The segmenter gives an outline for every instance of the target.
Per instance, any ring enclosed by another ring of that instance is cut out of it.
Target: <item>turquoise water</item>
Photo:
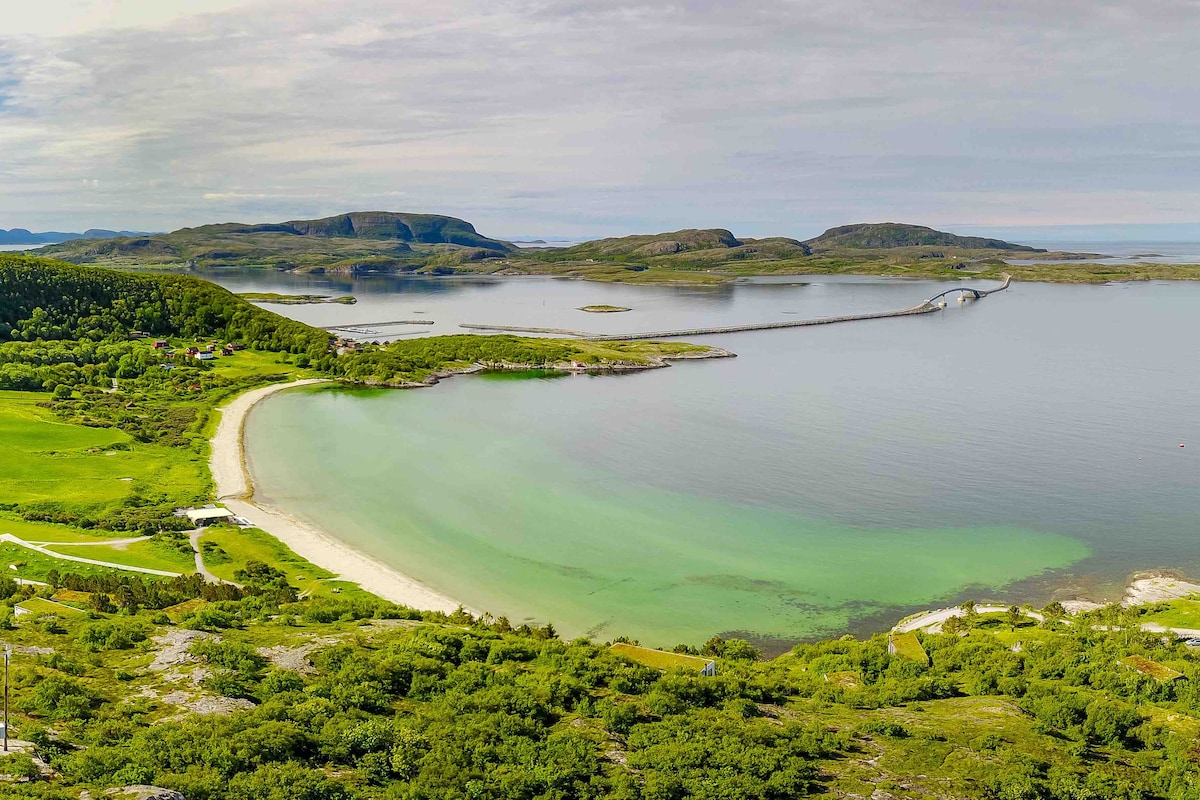
[[[1196,449],[1178,448],[1196,433],[1200,383],[1187,355],[1200,330],[1200,287],[1183,284],[1097,287],[1018,285],[1008,292],[939,315],[712,338],[740,356],[620,377],[456,378],[430,389],[409,392],[312,390],[273,397],[250,415],[247,447],[261,495],[465,603],[522,621],[553,621],[562,632],[608,638],[623,634],[666,645],[733,631],[769,642],[877,628],[913,609],[963,598],[1042,600],[1082,593],[1097,597],[1117,592],[1130,571],[1159,567],[1200,571]],[[905,307],[951,284],[824,278],[737,286],[707,293],[538,279],[379,293],[373,317],[419,306],[447,328],[466,321],[645,330]],[[573,310],[590,302],[633,306],[630,314],[588,315]]]

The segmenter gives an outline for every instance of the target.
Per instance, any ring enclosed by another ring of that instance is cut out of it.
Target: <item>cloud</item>
[[[404,0],[228,0],[167,4],[145,0],[48,0],[0,35],[0,226],[163,228],[210,221],[214,207],[279,219],[372,207],[454,213],[497,235],[513,230],[584,235],[719,224],[747,235],[804,234],[828,225],[866,219],[975,224],[1190,221],[1197,218],[1199,88],[1192,79],[1200,37],[1200,6],[1181,0],[970,3],[947,0],[886,4],[857,0],[767,0],[763,2],[454,0],[433,4]],[[64,31],[49,23],[71,8],[83,16]]]

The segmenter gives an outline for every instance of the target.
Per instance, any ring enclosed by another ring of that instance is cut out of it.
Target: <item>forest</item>
[[[327,358],[332,336],[322,331],[256,307],[215,284],[188,276],[137,274],[101,268],[81,267],[34,257],[7,255],[0,257],[0,338],[22,341],[85,340],[100,341],[114,336],[124,338],[135,330],[155,336],[214,337],[238,341],[254,349],[305,355],[314,360]]]
[[[698,649],[719,662],[716,677],[653,669],[614,655],[603,642],[561,640],[552,627],[513,626],[507,619],[415,612],[364,596],[300,600],[262,591],[185,604],[181,614],[138,605],[144,589],[61,575],[53,586],[125,596],[120,608],[94,600],[88,614],[66,620],[43,616],[13,632],[9,612],[0,618],[3,636],[38,654],[20,659],[13,675],[23,738],[36,743],[43,765],[22,754],[0,759],[0,771],[29,779],[9,785],[6,797],[75,798],[81,788],[150,784],[179,791],[191,800],[325,800],[329,798],[615,798],[652,800],[737,798],[778,800],[810,795],[896,797],[976,797],[997,800],[1195,800],[1200,794],[1195,723],[1200,716],[1200,663],[1182,644],[1164,643],[1163,636],[1055,620],[1023,633],[1019,650],[997,628],[970,624],[955,633],[922,636],[928,664],[888,653],[886,636],[814,642],[766,662],[745,642],[715,638]],[[226,714],[178,714],[170,679],[231,704]],[[164,632],[194,632],[173,676],[150,665]],[[1119,659],[1130,652],[1180,665],[1182,678],[1162,682],[1126,667]],[[31,588],[0,579],[6,606],[31,595]],[[160,600],[202,591],[176,580]],[[280,654],[303,653],[284,666]]]

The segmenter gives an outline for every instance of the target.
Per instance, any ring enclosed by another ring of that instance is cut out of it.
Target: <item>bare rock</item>
[[[191,655],[190,650],[191,643],[199,639],[210,639],[219,640],[220,637],[210,633],[186,629],[170,629],[161,635],[155,637],[151,640],[160,646],[153,662],[148,666],[151,671],[164,671],[194,661],[195,657]]]
[[[187,800],[184,795],[176,791],[148,785],[130,785],[128,786],[112,788],[105,791],[105,795],[134,800]]]

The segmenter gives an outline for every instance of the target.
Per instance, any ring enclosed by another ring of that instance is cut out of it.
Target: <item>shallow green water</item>
[[[736,631],[769,640],[879,629],[911,610],[970,598],[1040,602],[1073,596],[1113,597],[1132,571],[1165,567],[1200,573],[1199,374],[1190,368],[1190,345],[1200,334],[1200,285],[1117,287],[1014,286],[1009,292],[933,316],[713,338],[740,357],[620,377],[466,377],[414,392],[305,391],[276,396],[252,412],[247,448],[262,495],[467,604],[518,620],[552,621],[567,634],[628,635],[665,645]],[[949,287],[929,282],[824,279],[728,287],[710,293],[542,280],[419,287],[376,295],[362,319],[398,319],[409,309],[424,309],[447,333],[460,321],[565,326],[613,326],[647,330],[900,308]],[[636,309],[615,321],[573,311],[576,306],[604,302]]]
[[[1088,548],[1071,538],[1012,528],[946,529],[864,529],[642,484],[610,471],[591,469],[559,453],[552,440],[507,415],[507,424],[494,427],[476,420],[478,405],[494,403],[494,385],[476,381],[455,391],[384,395],[331,391],[299,392],[273,400],[267,413],[273,436],[307,445],[268,457],[255,436],[255,470],[271,475],[270,498],[288,508],[304,508],[321,523],[337,512],[336,533],[473,607],[508,614],[513,620],[552,621],[566,634],[630,635],[661,644],[700,640],[718,631],[750,631],[754,636],[786,639],[845,629],[854,618],[955,593],[971,583],[999,585],[1085,557]],[[364,434],[350,448],[345,438],[350,425]],[[320,489],[306,476],[321,474]]]

